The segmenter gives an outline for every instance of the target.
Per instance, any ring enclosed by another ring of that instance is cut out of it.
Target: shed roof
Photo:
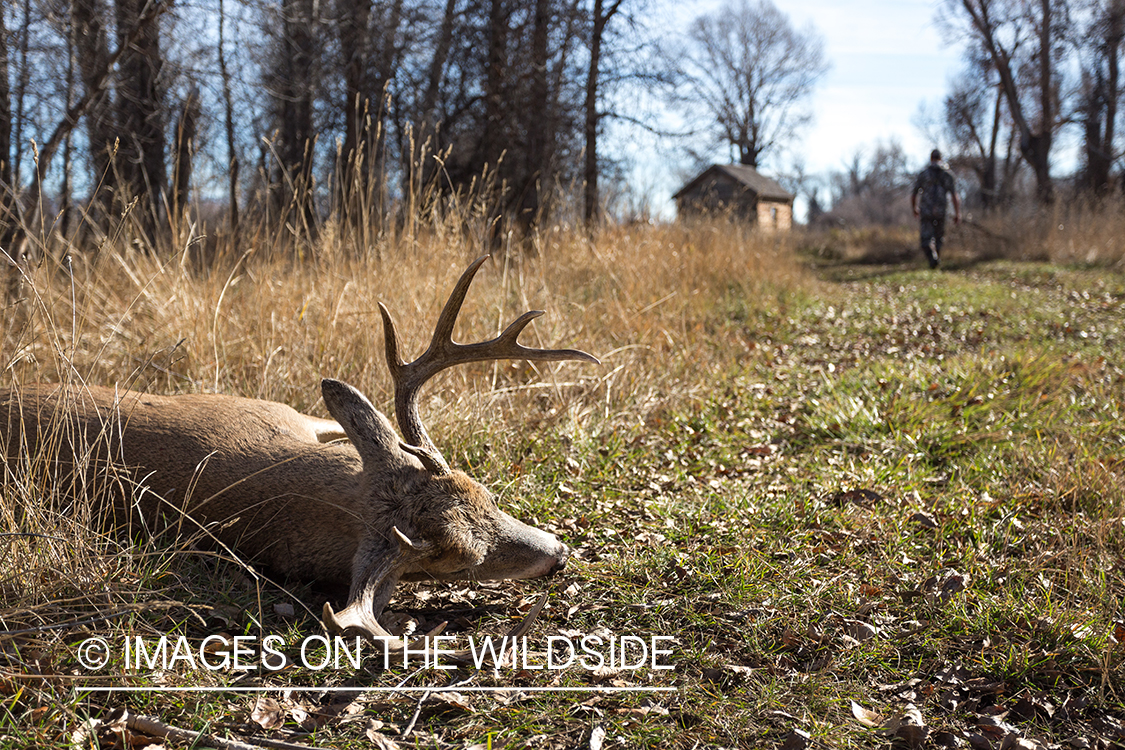
[[[719,174],[724,174],[756,194],[759,199],[782,201],[793,201],[795,196],[783,188],[777,181],[758,172],[755,168],[744,165],[733,165],[713,164],[697,176],[684,185],[672,198],[677,199],[705,180],[712,179]]]

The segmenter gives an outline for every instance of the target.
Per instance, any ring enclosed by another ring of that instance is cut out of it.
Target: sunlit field
[[[192,539],[124,537],[99,531],[97,492],[62,498],[45,461],[8,461],[0,485],[3,554],[0,558],[0,742],[10,746],[144,747],[144,736],[167,746],[352,747],[871,747],[1106,747],[1125,742],[1125,427],[1125,284],[1113,225],[1090,218],[1029,237],[997,223],[951,235],[945,270],[925,271],[911,234],[766,236],[720,219],[689,225],[608,226],[591,234],[563,227],[493,243],[454,331],[459,342],[488,339],[527,309],[545,310],[521,338],[527,346],[583,348],[602,364],[501,362],[460,367],[434,378],[423,390],[421,408],[431,434],[451,463],[493,489],[507,512],[561,536],[577,553],[560,575],[525,582],[400,584],[383,620],[397,631],[424,633],[444,619],[457,639],[501,633],[545,591],[549,602],[529,633],[523,663],[498,670],[301,661],[298,644],[325,633],[318,616],[327,593],[311,582],[276,580],[250,563],[199,548]],[[327,226],[311,244],[284,253],[261,237],[229,246],[186,230],[175,248],[151,254],[112,239],[97,249],[59,244],[35,258],[3,317],[0,388],[40,382],[110,385],[155,393],[223,393],[279,401],[321,417],[320,378],[346,380],[390,414],[394,396],[384,360],[379,302],[394,314],[408,359],[424,351],[445,297],[464,268],[487,249],[459,220],[434,220],[361,245]],[[634,638],[669,651],[644,663],[545,665],[549,638]],[[128,662],[124,645],[163,637],[198,648],[211,636],[213,664]],[[276,635],[288,667],[223,664],[213,644]],[[96,670],[82,665],[80,647],[90,637],[104,638],[112,658]]]

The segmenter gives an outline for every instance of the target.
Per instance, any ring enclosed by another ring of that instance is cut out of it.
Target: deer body
[[[8,418],[6,455],[13,462],[20,454],[59,460],[60,467],[73,474],[73,464],[87,454],[102,466],[107,460],[127,470],[134,485],[111,491],[112,506],[104,507],[109,525],[142,522],[151,529],[177,525],[184,536],[210,532],[218,541],[285,576],[349,585],[361,514],[362,465],[356,450],[348,444],[324,444],[319,436],[343,435],[337,423],[303,415],[286,405],[231,396],[190,394],[162,396],[98,387],[36,385],[0,393],[0,425]],[[96,493],[91,476],[81,483]]]
[[[422,427],[416,403],[417,388],[437,371],[461,362],[501,358],[597,360],[577,350],[529,350],[515,343],[520,331],[539,313],[526,313],[493,341],[470,345],[454,344],[449,335],[471,279],[483,261],[481,257],[463,275],[441,315],[429,350],[413,363],[399,362],[393,321],[382,306],[388,363],[396,386],[396,411],[403,438],[359,391],[337,380],[323,380],[320,389],[334,421],[308,416],[280,403],[221,395],[152,395],[101,387],[40,385],[0,391],[0,445],[11,469],[50,461],[60,480],[75,479],[74,493],[90,491],[91,482],[104,481],[106,463],[125,469],[126,483],[110,494],[118,501],[104,508],[111,524],[143,522],[147,528],[196,535],[289,577],[348,585],[349,606],[337,614],[326,604],[325,622],[332,629],[354,628],[369,635],[386,635],[376,621],[399,579],[480,580],[539,577],[563,567],[570,551],[552,534],[524,524],[498,508],[489,491],[464,473],[450,469]]]

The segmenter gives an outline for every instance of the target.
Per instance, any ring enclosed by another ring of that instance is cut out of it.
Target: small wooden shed
[[[759,173],[755,168],[743,165],[728,165],[714,164],[684,185],[673,197],[677,204],[678,213],[681,217],[716,212],[731,212],[767,231],[788,231],[791,227],[794,195],[786,190],[775,180]]]

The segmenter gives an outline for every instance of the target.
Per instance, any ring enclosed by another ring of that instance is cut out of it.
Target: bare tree
[[[86,137],[94,192],[91,196],[91,221],[103,231],[111,209],[111,201],[114,190],[111,157],[115,152],[118,133],[114,120],[107,78],[110,71],[108,45],[105,28],[106,10],[102,0],[71,0],[70,9],[78,68],[88,99],[84,114]]]
[[[24,0],[21,9],[21,16],[17,29],[11,32],[12,39],[8,40],[7,45],[14,56],[16,79],[15,89],[10,91],[10,97],[15,101],[10,112],[12,117],[11,142],[15,147],[15,152],[11,154],[12,159],[11,172],[13,184],[19,184],[21,175],[21,153],[20,144],[24,143],[28,121],[27,104],[30,75],[29,55],[32,18],[30,0]]]
[[[8,215],[13,203],[14,193],[11,159],[12,153],[12,115],[9,82],[9,34],[5,23],[4,12],[0,8],[0,230],[15,218]]]
[[[819,80],[827,70],[822,41],[813,27],[796,30],[787,17],[769,0],[730,0],[714,12],[696,18],[688,31],[688,46],[678,55],[679,71],[691,108],[702,106],[710,123],[709,128],[715,141],[729,146],[741,164],[757,167],[765,156],[785,145],[812,117],[803,106]]]
[[[1094,0],[1090,9],[1092,15],[1076,42],[1081,58],[1081,79],[1078,95],[1078,118],[1083,128],[1085,164],[1082,177],[1084,187],[1096,194],[1107,194],[1113,185],[1110,172],[1117,155],[1115,146],[1117,111],[1121,94],[1120,69],[1120,57],[1125,36],[1125,0]]]
[[[16,234],[18,225],[16,193],[13,181],[11,160],[12,150],[11,136],[12,120],[9,80],[9,65],[10,37],[5,20],[5,10],[0,7],[0,254],[0,267],[6,270],[5,296],[0,304],[11,308],[22,296],[22,276],[16,264],[20,259],[18,251],[10,245]],[[15,317],[9,312],[7,317]]]
[[[197,149],[198,123],[201,114],[200,95],[199,89],[193,86],[188,92],[183,104],[176,124],[173,179],[171,201],[172,213],[171,220],[175,222],[180,220],[189,199],[194,156]]]
[[[1050,203],[1054,198],[1050,154],[1056,131],[1060,125],[1057,100],[1059,88],[1058,46],[1061,29],[1060,19],[1065,18],[1065,0],[948,0],[951,17],[964,23],[967,33],[987,54],[996,70],[1012,118],[1018,128],[1020,153],[1035,173],[1038,199],[1043,203]]]
[[[483,93],[484,103],[484,128],[480,145],[482,161],[486,167],[496,168],[510,141],[510,118],[506,117],[506,89],[511,82],[510,59],[510,43],[513,32],[511,27],[515,10],[514,0],[489,0],[487,20],[487,42]]]
[[[943,134],[950,143],[950,162],[954,167],[966,169],[974,174],[979,186],[978,205],[987,210],[1001,203],[1010,186],[1015,167],[1012,157],[1013,124],[1006,110],[1003,91],[989,57],[978,55],[969,60],[966,70],[952,81],[951,88],[943,103]],[[1000,150],[1007,145],[1007,153],[1002,155]]]
[[[0,8],[0,250],[11,253],[16,251],[10,246],[19,226],[19,217],[16,179],[12,165],[13,147],[12,137],[13,115],[11,105],[11,94],[9,80],[9,55],[12,47],[11,42],[14,35],[8,31],[4,16],[4,10]],[[19,293],[14,287],[9,290],[7,302],[12,302]],[[8,282],[15,283],[18,279],[14,268]],[[7,265],[4,259],[0,256],[0,268]]]
[[[4,44],[10,111],[0,111],[0,181],[13,187],[18,205],[29,217],[42,206],[67,206],[71,189],[89,195],[77,215],[100,236],[110,235],[123,213],[151,246],[169,230],[165,213],[182,214],[189,187],[209,179],[208,194],[222,193],[231,227],[248,211],[300,235],[313,230],[333,210],[342,227],[353,228],[352,217],[375,229],[386,210],[396,208],[394,191],[384,191],[383,179],[402,180],[404,199],[434,195],[422,186],[495,198],[477,215],[529,224],[550,215],[557,185],[586,185],[585,212],[593,217],[612,165],[601,142],[606,118],[644,118],[614,104],[626,81],[637,78],[638,0],[207,0],[189,5],[170,0],[12,0],[3,4]],[[19,178],[19,153],[33,140],[39,147],[38,168]],[[248,174],[242,158],[260,147],[260,168]],[[348,192],[370,201],[355,205]]]
[[[600,200],[598,186],[599,165],[598,156],[598,137],[600,116],[598,110],[602,57],[602,47],[608,25],[621,8],[622,0],[594,0],[591,22],[589,63],[585,91],[584,120],[585,151],[584,176],[584,220],[588,226],[597,221]]]
[[[913,177],[907,168],[907,160],[900,142],[878,143],[868,158],[861,148],[853,154],[843,170],[829,176],[832,206],[828,215],[831,220],[859,226],[874,225],[899,225],[909,223],[909,187]]]
[[[277,166],[273,179],[275,206],[284,217],[292,210],[293,214],[286,222],[306,236],[317,227],[313,189],[315,146],[314,114],[320,58],[320,31],[319,4],[313,0],[282,0],[280,7],[280,39],[273,52],[274,64],[267,75],[267,84],[271,96],[276,137],[274,150]]]
[[[550,129],[530,127],[527,131],[527,146],[524,153],[523,178],[524,183],[520,188],[518,210],[529,219],[534,219],[542,207],[542,192],[549,177],[553,150]],[[549,41],[552,0],[534,0],[531,42],[531,60],[528,102],[531,109],[550,119],[551,100],[549,85]]]
[[[144,22],[143,15],[147,5],[157,0],[116,0],[116,24],[118,48],[126,51],[119,62],[115,102],[118,132],[126,135],[121,140],[116,168],[128,198],[140,198],[140,225],[149,245],[154,241],[156,224],[162,213],[164,192],[167,188],[166,147],[163,69],[164,65],[159,24]],[[125,44],[130,37],[135,40],[132,44]]]
[[[224,120],[224,131],[226,136],[228,179],[228,219],[231,233],[237,235],[239,228],[239,198],[238,191],[240,167],[235,131],[232,77],[228,66],[225,45],[226,16],[223,0],[218,0],[218,25],[217,54],[223,102]]]
[[[345,226],[355,229],[366,220],[378,221],[383,211],[383,148],[386,130],[386,95],[397,72],[401,46],[399,39],[405,11],[403,0],[388,0],[376,3],[371,0],[337,0],[337,28],[344,87],[344,135],[337,178],[338,207]]]

